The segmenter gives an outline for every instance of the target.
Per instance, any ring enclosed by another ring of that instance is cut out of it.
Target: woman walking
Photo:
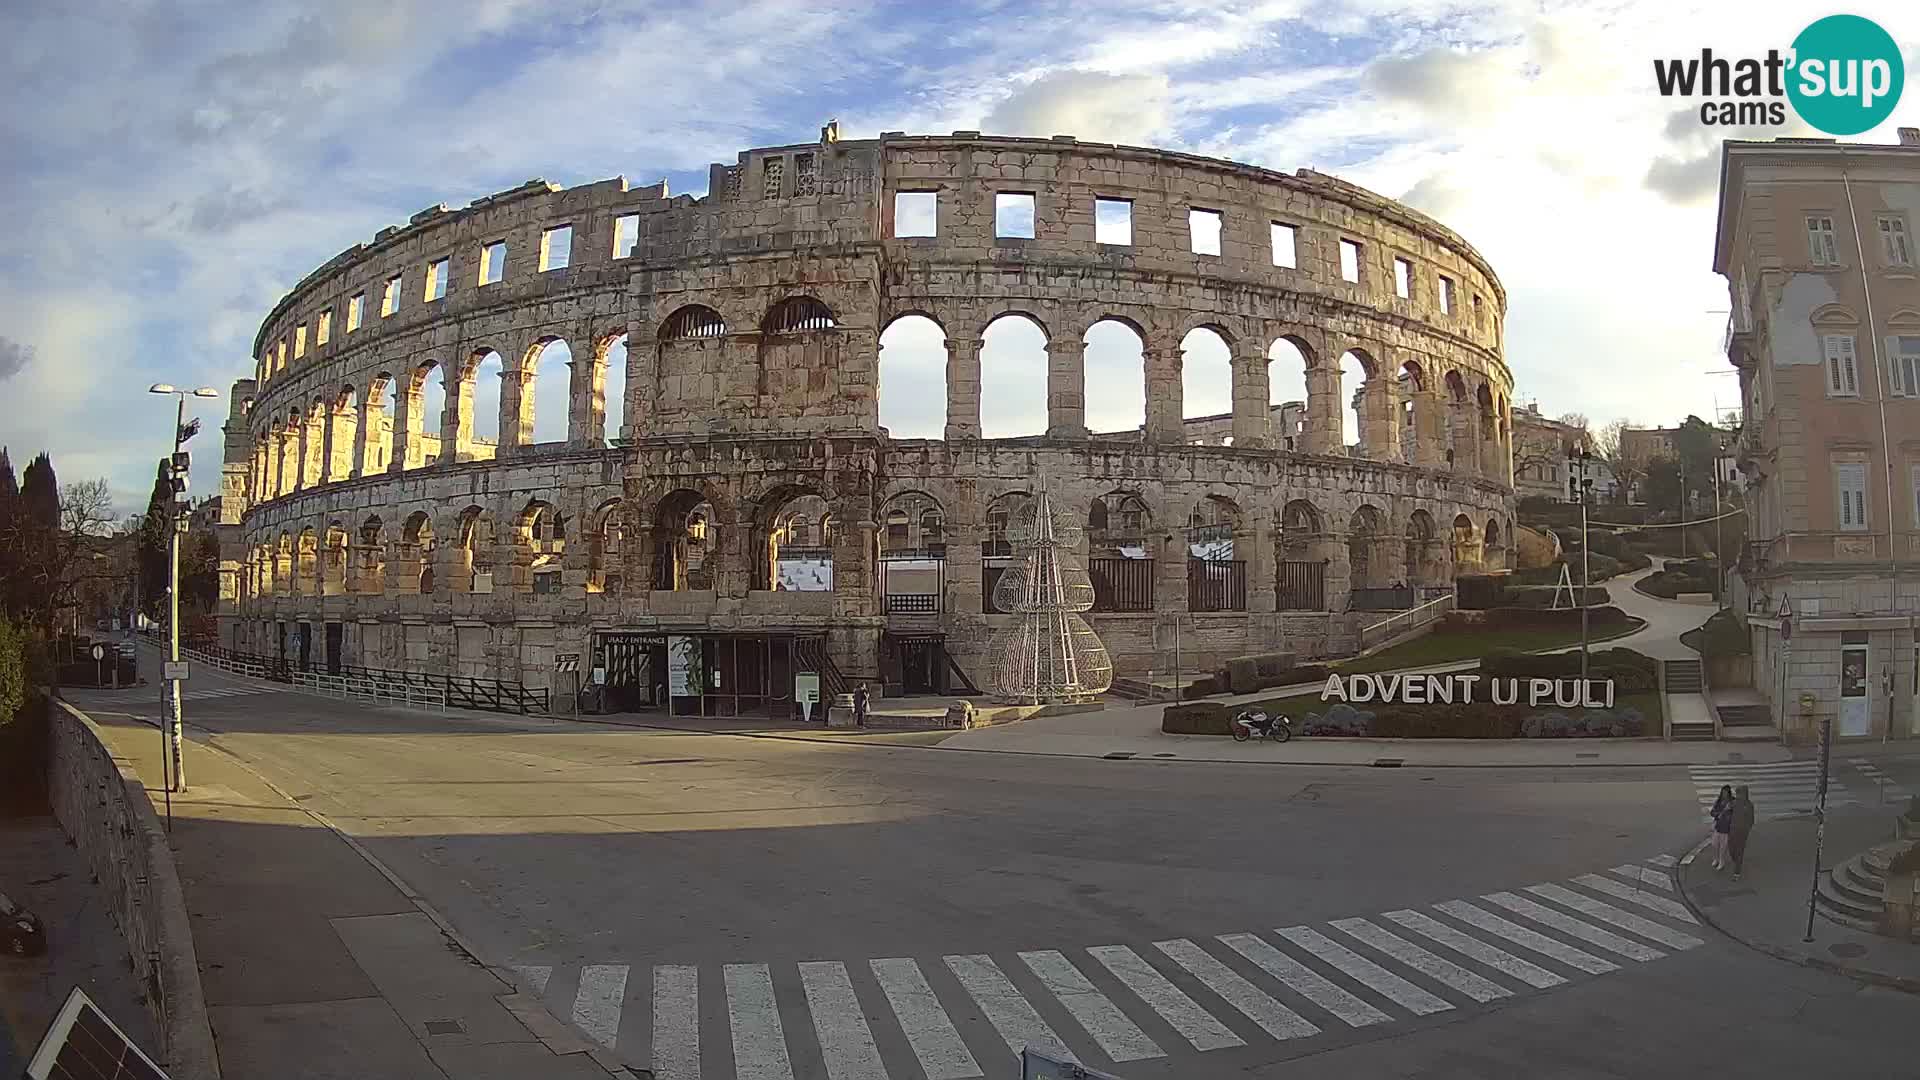
[[[1733,813],[1734,793],[1730,785],[1723,786],[1710,812],[1714,853],[1713,868],[1717,871],[1724,870],[1729,860],[1729,845]]]

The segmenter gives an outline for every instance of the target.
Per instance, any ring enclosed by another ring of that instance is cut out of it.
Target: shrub
[[[1577,588],[1571,599],[1565,589],[1553,585],[1540,585],[1508,589],[1505,599],[1507,606],[1532,609],[1546,609],[1552,607],[1557,595],[1563,603],[1578,607],[1579,601]],[[1586,589],[1587,602],[1596,607],[1607,605],[1611,598],[1604,588],[1593,586]]]
[[[12,720],[26,700],[27,666],[23,635],[4,618],[0,618],[0,724],[6,724]]]
[[[1280,667],[1268,658],[1291,658],[1292,654],[1281,653],[1229,660],[1227,669],[1214,675],[1214,681],[1218,688],[1215,692],[1240,694],[1278,687],[1323,681],[1331,669],[1321,664],[1292,665]]]
[[[1611,711],[1591,710],[1575,714],[1554,710],[1529,713],[1523,710],[1477,703],[1472,705],[1383,706],[1377,709],[1360,709],[1344,703],[1335,703],[1322,712],[1308,712],[1298,724],[1303,735],[1387,738],[1449,738],[1488,739],[1596,737],[1636,737],[1644,733],[1645,722],[1639,711],[1630,707]]]
[[[1224,704],[1217,702],[1193,702],[1166,706],[1163,712],[1162,731],[1169,734],[1231,735],[1230,721],[1234,711]]]
[[[1699,628],[1694,643],[1703,656],[1732,656],[1751,655],[1751,636],[1743,619],[1729,611],[1718,611]]]
[[[1502,607],[1469,612],[1452,612],[1445,616],[1436,628],[1437,632],[1471,632],[1477,630],[1579,629],[1582,610],[1564,608],[1557,610]],[[1629,627],[1633,620],[1620,608],[1610,605],[1587,609],[1589,628],[1598,632],[1608,632]]]
[[[1480,662],[1479,671],[1486,676],[1504,678],[1578,678],[1580,669],[1580,655],[1577,651],[1546,654],[1531,654],[1502,649],[1490,651]],[[1615,684],[1616,694],[1650,691],[1658,687],[1658,661],[1626,647],[1591,651],[1588,658],[1588,677],[1594,679],[1612,679]]]

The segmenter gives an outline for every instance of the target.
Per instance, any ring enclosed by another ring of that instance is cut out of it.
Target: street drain
[[[1400,768],[1403,764],[1403,759],[1395,758],[1381,758],[1375,760],[1371,763],[1372,767],[1389,768]]]
[[[1600,756],[1598,752],[1576,752],[1576,759],[1596,759]]]
[[[1103,759],[1114,760],[1124,760],[1134,758],[1135,752],[1112,752],[1103,755]]]
[[[1844,959],[1852,959],[1857,958],[1865,954],[1866,950],[1864,946],[1854,943],[1841,943],[1829,946],[1828,950],[1832,955]]]
[[[1169,752],[1161,752],[1151,755],[1156,758],[1171,758],[1176,757],[1176,754]]]
[[[425,1022],[425,1030],[430,1035],[456,1035],[465,1033],[465,1028],[459,1020],[447,1019],[445,1020],[429,1020]]]

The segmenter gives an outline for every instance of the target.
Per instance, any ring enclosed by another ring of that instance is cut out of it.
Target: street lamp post
[[[1591,452],[1584,444],[1576,448],[1568,448],[1570,485],[1580,505],[1581,521],[1582,568],[1580,594],[1581,628],[1581,651],[1580,678],[1585,682],[1589,672],[1589,598],[1590,569],[1588,523],[1588,508],[1593,482],[1590,474]]]
[[[212,387],[201,387],[189,391],[176,388],[170,384],[156,383],[150,387],[149,393],[175,395],[177,404],[173,446],[168,465],[172,479],[174,496],[171,507],[169,566],[169,661],[173,666],[180,663],[180,631],[179,576],[181,538],[187,526],[185,466],[180,448],[197,430],[197,419],[193,430],[188,430],[184,415],[184,397],[218,398],[218,391]],[[183,716],[181,679],[169,677],[170,707],[167,723],[170,743],[171,777],[167,790],[184,792]]]

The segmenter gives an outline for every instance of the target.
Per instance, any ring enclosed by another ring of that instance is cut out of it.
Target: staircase
[[[1771,719],[1770,706],[1763,704],[1743,704],[1739,705],[1723,705],[1715,708],[1721,725],[1721,740],[1726,741],[1779,741],[1779,730]]]
[[[1884,908],[1885,875],[1891,858],[1906,846],[1905,842],[1896,841],[1879,845],[1849,859],[1822,875],[1816,883],[1815,908],[1823,917],[1839,924],[1868,932],[1878,932]]]
[[[1692,693],[1701,693],[1704,688],[1704,676],[1701,662],[1697,659],[1669,660],[1662,661],[1664,669],[1664,691],[1669,694]]]

